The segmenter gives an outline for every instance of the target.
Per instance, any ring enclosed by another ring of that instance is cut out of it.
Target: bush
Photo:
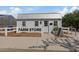
[[[52,31],[50,32],[53,34],[57,34],[59,28],[58,27],[54,27]]]

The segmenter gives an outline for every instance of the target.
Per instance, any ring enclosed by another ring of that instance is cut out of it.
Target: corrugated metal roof
[[[17,19],[62,19],[62,15],[59,13],[32,13],[28,14],[18,14]]]

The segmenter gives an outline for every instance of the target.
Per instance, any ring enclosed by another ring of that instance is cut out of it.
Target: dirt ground
[[[41,33],[29,32],[31,33],[23,32],[19,33],[13,32],[9,32],[8,35],[10,37],[41,37]]]
[[[39,51],[37,52],[41,51],[45,51],[44,50],[43,48],[30,48],[28,47],[34,46],[38,46],[43,44],[42,40],[49,39],[54,39],[55,38],[54,35],[53,35],[46,33],[42,33],[44,34],[40,37],[0,37],[0,51]],[[48,47],[47,51],[66,51],[68,50],[62,47],[56,46],[52,46],[54,47]]]
[[[18,51],[16,52],[20,51],[18,52],[23,51],[27,51],[25,52],[30,51],[34,51],[32,52],[37,51],[45,51],[41,48],[28,48],[31,46],[38,46],[43,44],[42,41],[42,40],[49,39],[55,39],[55,36],[51,34],[45,33],[43,33],[41,37],[6,37],[0,36],[0,51],[10,51],[11,53],[11,51],[15,52]],[[68,50],[60,46],[53,45],[55,46],[51,46],[47,48],[47,51],[54,51],[52,52],[61,51],[68,51]],[[79,41],[79,34],[77,31],[76,36],[75,36],[74,32],[73,35],[70,35],[78,39]],[[11,35],[10,33],[9,35]]]
[[[26,32],[16,33],[15,31],[13,32],[8,32],[7,35],[9,37],[41,37],[41,33],[35,32],[28,32],[30,33]],[[0,33],[0,36],[5,36],[5,33]]]

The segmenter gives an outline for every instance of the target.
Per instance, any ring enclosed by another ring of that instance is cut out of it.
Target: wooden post
[[[7,37],[7,27],[5,27],[5,37]]]
[[[73,31],[73,28],[71,28],[71,35]]]
[[[76,28],[75,30],[75,37],[76,35]]]
[[[43,34],[43,25],[41,28],[41,37],[45,36]]]
[[[68,28],[68,35],[69,33],[69,29],[71,28]]]

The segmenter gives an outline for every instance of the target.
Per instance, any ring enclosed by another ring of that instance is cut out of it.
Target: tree
[[[62,22],[64,27],[68,27],[72,26],[72,27],[76,28],[77,32],[79,28],[79,10],[75,10],[74,12],[66,14],[62,19]]]
[[[12,25],[16,26],[16,19],[11,15],[0,15],[0,26],[3,27],[12,26]]]

